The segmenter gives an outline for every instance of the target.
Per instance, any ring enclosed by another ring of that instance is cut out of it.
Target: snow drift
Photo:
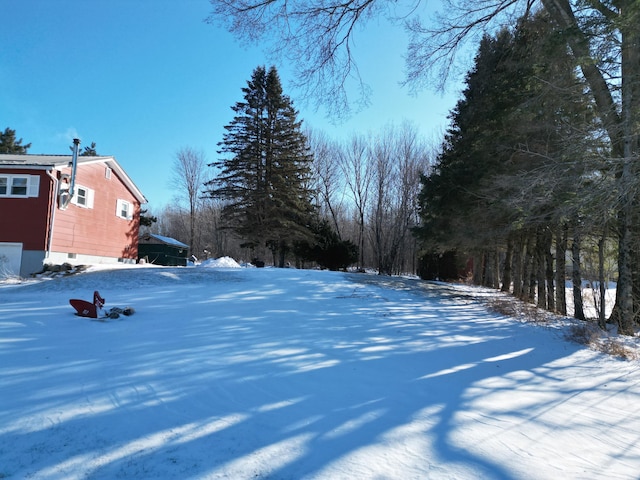
[[[220,258],[214,259],[209,259],[204,261],[198,266],[206,268],[242,268],[235,260],[230,257],[225,256]]]

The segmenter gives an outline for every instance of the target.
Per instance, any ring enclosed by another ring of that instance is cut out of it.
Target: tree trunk
[[[522,263],[523,243],[523,236],[519,233],[516,238],[514,242],[513,263],[512,261],[513,269],[513,295],[517,298],[521,298],[522,296],[523,275],[522,273],[523,267]]]
[[[632,281],[633,277],[632,266],[633,264],[632,251],[633,240],[632,235],[631,222],[627,218],[631,216],[629,210],[625,208],[626,212],[621,212],[620,227],[620,232],[618,242],[619,253],[618,256],[618,275],[617,293],[616,297],[618,306],[616,322],[618,325],[619,333],[629,335],[634,335],[633,326],[633,285]]]
[[[535,262],[536,270],[536,281],[537,291],[536,293],[537,299],[536,303],[539,308],[546,309],[547,307],[546,285],[545,262],[546,258],[544,233],[542,228],[538,228],[536,235]]]
[[[190,206],[190,225],[189,242],[190,254],[194,254],[195,252],[194,246],[195,238],[196,209],[195,201],[191,199]]]
[[[364,223],[364,215],[361,211],[359,214],[358,244],[359,252],[359,269],[363,271],[365,267],[364,264],[364,242],[365,238],[364,231],[365,226]]]
[[[532,300],[533,296],[531,291],[532,281],[533,251],[533,243],[531,234],[527,234],[523,265],[523,278],[521,299],[528,302]]]
[[[473,263],[474,267],[473,272],[473,276],[472,280],[474,285],[483,285],[484,269],[484,259],[485,261],[484,255],[480,255],[476,253],[473,257]]]
[[[485,254],[484,259],[485,257],[484,272],[484,277],[483,286],[493,288],[495,285],[495,273],[494,269],[495,261],[495,251],[489,249]]]
[[[567,315],[566,296],[566,286],[565,282],[566,268],[566,259],[565,257],[567,249],[568,226],[565,223],[563,226],[558,228],[556,235],[556,274],[555,278],[556,288],[556,311],[562,315]]]
[[[550,227],[546,227],[543,236],[545,244],[544,246],[545,250],[545,269],[547,298],[546,302],[548,311],[555,311],[555,299],[554,276],[554,260],[552,251],[553,235]]]
[[[498,289],[500,284],[499,281],[499,256],[497,248],[493,248],[488,250],[485,256],[485,273],[484,286],[491,288]]]
[[[290,249],[288,244],[287,244],[286,240],[280,240],[278,243],[278,262],[277,264],[279,268],[284,268],[286,264],[286,256],[288,252],[289,254]]]
[[[493,251],[494,269],[493,267],[494,273],[494,277],[493,288],[498,289],[500,288],[500,271],[501,273],[500,264],[500,250],[496,247]]]
[[[599,296],[599,302],[600,306],[599,311],[598,323],[601,329],[606,330],[606,324],[605,302],[606,286],[606,282],[604,268],[606,230],[604,230],[598,244],[598,270]]]
[[[512,268],[513,246],[513,240],[510,236],[507,242],[507,246],[504,263],[502,285],[501,292],[509,292],[511,288],[512,278]]]
[[[583,307],[581,270],[580,249],[581,248],[580,244],[581,240],[580,236],[576,231],[574,233],[571,250],[572,252],[572,276],[573,290],[574,312],[574,318],[585,320],[585,317]]]

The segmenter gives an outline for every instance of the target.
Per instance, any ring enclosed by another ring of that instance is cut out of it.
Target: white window
[[[129,202],[125,200],[119,199],[117,201],[116,216],[124,219],[131,220],[133,217],[133,205]]]
[[[105,178],[107,179],[111,179],[111,176],[112,170],[109,166],[105,167]]]
[[[76,185],[74,190],[74,196],[71,202],[78,206],[86,208],[93,208],[94,196],[94,190],[88,188],[81,185]]]
[[[28,190],[28,181],[29,181],[28,177],[18,177],[14,176],[11,183],[10,194],[12,196],[27,196]]]
[[[39,187],[40,177],[37,175],[0,175],[0,196],[18,198],[37,197],[39,193]]]

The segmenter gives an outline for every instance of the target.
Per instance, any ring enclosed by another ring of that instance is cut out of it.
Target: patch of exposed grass
[[[523,321],[535,323],[547,323],[551,321],[553,314],[537,307],[535,305],[519,300],[514,297],[503,295],[491,298],[488,302],[489,308],[496,313],[507,316],[519,319]]]
[[[639,358],[636,349],[626,346],[623,338],[612,337],[606,332],[600,329],[595,323],[589,322],[581,322],[570,326],[565,337],[569,340],[588,347],[594,350],[616,357],[626,360],[635,360]]]
[[[565,338],[570,341],[600,352],[625,360],[635,360],[640,358],[637,348],[633,348],[626,344],[624,337],[613,336],[608,332],[599,328],[596,322],[574,320],[577,322],[569,325],[565,334]],[[570,321],[565,317],[559,317],[553,313],[508,295],[495,295],[486,301],[489,309],[501,315],[507,316],[525,322],[539,324],[549,324],[556,320]]]

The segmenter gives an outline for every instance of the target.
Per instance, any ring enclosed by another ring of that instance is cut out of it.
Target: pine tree
[[[27,154],[27,151],[31,146],[30,142],[29,144],[22,145],[22,139],[16,139],[16,131],[11,129],[7,127],[4,132],[0,132],[0,154]]]
[[[256,68],[243,91],[245,101],[237,102],[232,108],[236,115],[226,129],[219,153],[229,155],[211,164],[219,169],[218,175],[209,183],[207,193],[226,202],[222,213],[224,225],[232,230],[252,248],[268,247],[274,254],[279,253],[278,264],[283,267],[285,255],[292,246],[292,242],[310,237],[308,225],[312,209],[312,193],[308,187],[312,157],[291,99],[283,93],[279,76],[274,66],[267,70],[262,66]]]
[[[83,152],[79,155],[84,156],[98,156],[98,154],[96,150],[96,144],[97,143],[93,142],[89,146],[85,146]]]

